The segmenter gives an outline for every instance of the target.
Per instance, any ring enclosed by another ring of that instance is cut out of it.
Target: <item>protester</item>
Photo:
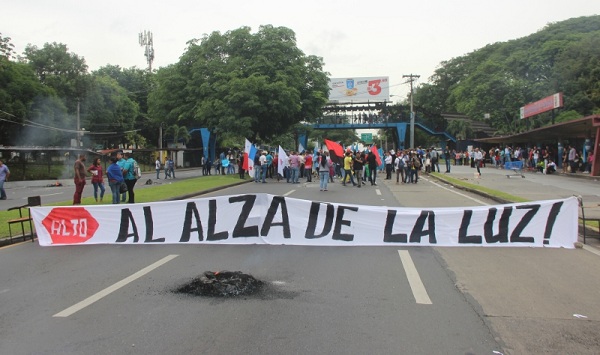
[[[377,163],[377,159],[374,153],[370,153],[367,158],[370,175],[370,181],[372,186],[376,186],[377,185],[376,181],[377,173],[377,168],[378,164]]]
[[[159,157],[157,157],[155,163],[156,175],[156,179],[160,179],[161,164]]]
[[[4,184],[6,180],[7,182],[10,175],[10,171],[6,165],[4,164],[2,160],[0,160],[0,200],[6,200],[7,196],[4,189]]]
[[[84,154],[79,154],[79,158],[75,161],[74,168],[74,174],[75,192],[73,198],[73,205],[81,205],[81,200],[82,195],[86,182],[86,175],[85,162],[86,158]]]
[[[353,170],[355,175],[357,179],[357,184],[359,189],[361,186],[364,182],[365,181],[361,181],[362,175],[363,177],[363,170],[365,161],[363,155],[363,153],[359,152],[358,151],[355,155],[353,163]]]
[[[343,162],[344,170],[343,182],[343,186],[346,186],[346,181],[349,180],[352,184],[354,186],[358,186],[355,182],[353,177],[352,170],[353,159],[351,155],[351,152],[346,152],[345,155]]]
[[[94,190],[94,197],[96,202],[98,202],[98,189],[100,189],[100,202],[103,202],[103,197],[105,193],[105,188],[104,184],[103,171],[100,158],[95,158],[91,166],[86,170],[92,174],[91,180]]]
[[[123,152],[121,151],[116,152],[117,163],[121,169],[123,177],[125,175],[127,171],[125,168],[127,163],[123,156]],[[125,202],[127,197],[127,192],[123,192],[125,193],[121,193],[121,202]]]
[[[128,198],[128,203],[131,204],[135,203],[135,197],[134,188],[137,180],[134,169],[135,164],[135,160],[131,157],[131,153],[125,153],[123,158],[127,159],[123,169],[124,170],[123,175],[128,191],[127,190]]]
[[[327,191],[329,177],[331,166],[332,168],[332,163],[329,157],[329,153],[327,152],[323,152],[320,158],[319,166],[320,184],[320,191]]]
[[[267,158],[267,152],[263,151],[259,158],[260,166],[260,178],[262,179],[262,183],[266,183],[266,178],[268,169]]]
[[[304,168],[305,170],[306,182],[312,182],[313,159],[313,158],[312,154],[309,150],[306,154],[305,159]]]
[[[120,186],[124,183],[123,174],[121,168],[118,164],[119,158],[115,156],[111,158],[111,163],[107,169],[107,176],[112,195],[112,204],[120,204]]]
[[[446,169],[445,173],[450,173],[451,169],[451,161],[450,163],[451,157],[451,152],[448,145],[447,145],[443,151],[443,153],[445,161]],[[456,166],[456,162],[455,160],[455,164]]]
[[[482,162],[483,156],[479,148],[475,148],[475,153],[474,151],[473,158],[474,166],[476,167],[478,175],[481,176],[481,174],[480,167]]]
[[[170,157],[169,156],[167,163],[168,163],[168,167],[169,175],[172,179],[175,179],[175,174],[174,170],[175,166],[173,159]]]

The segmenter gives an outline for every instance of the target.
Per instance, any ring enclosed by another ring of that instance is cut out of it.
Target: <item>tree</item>
[[[0,56],[0,141],[6,145],[33,145],[60,145],[64,144],[63,135],[59,129],[69,129],[66,120],[66,109],[53,90],[42,85],[37,79],[31,67],[25,63],[12,62],[5,58]]]
[[[170,135],[173,137],[173,141],[176,145],[181,138],[186,144],[188,142],[191,137],[191,136],[188,130],[185,126],[180,126],[176,124],[174,124],[170,126],[165,130],[165,135]]]
[[[246,136],[254,141],[265,140],[285,132],[296,123],[308,121],[320,116],[320,109],[326,101],[328,88],[326,73],[322,72],[323,62],[319,57],[305,55],[297,46],[294,31],[283,27],[269,26],[260,26],[257,34],[252,34],[249,27],[245,27],[225,33],[214,32],[200,39],[188,42],[188,48],[177,64],[160,70],[157,74],[157,91],[150,96],[150,108],[151,116],[159,117],[169,124],[173,123],[217,129],[223,135]]]
[[[0,58],[5,58],[3,59],[10,60],[14,55],[14,46],[11,42],[11,38],[9,37],[2,37],[2,33],[0,31]]]
[[[500,132],[513,133],[528,129],[518,117],[520,107],[558,92],[563,92],[565,97],[565,110],[579,113],[579,117],[591,114],[600,109],[600,22],[600,16],[591,16],[572,19],[548,25],[543,29],[526,37],[502,43],[491,44],[466,55],[442,62],[428,82],[417,89],[414,99],[416,105],[432,113],[463,113],[474,119],[482,119],[484,113],[489,113],[493,119],[489,122]],[[534,119],[535,127],[551,122],[551,115],[542,114]]]
[[[42,84],[53,89],[59,97],[63,99],[67,108],[69,113],[75,114],[77,109],[77,102],[85,97],[89,81],[88,68],[84,58],[69,52],[66,44],[52,43],[46,43],[43,48],[39,48],[33,45],[28,45],[25,49],[25,60],[33,69]]]
[[[467,140],[473,136],[473,131],[468,121],[464,120],[453,120],[448,124],[447,131],[451,134],[456,137],[457,140]]]
[[[135,118],[138,114],[138,105],[129,98],[127,91],[120,86],[117,81],[107,76],[97,75],[93,75],[87,97],[82,103],[82,122],[93,138],[107,147],[114,147],[121,144],[129,145],[134,143],[143,144],[139,137],[132,133],[135,128]]]
[[[154,88],[155,84],[154,80],[155,74],[147,70],[134,67],[128,68],[122,68],[117,65],[107,65],[93,72],[92,75],[97,76],[106,76],[115,80],[125,91],[129,99],[137,104],[138,110],[137,116],[133,118],[135,128],[139,130],[132,137],[138,145],[145,146],[148,140],[155,143],[158,139],[158,134],[160,123],[158,120],[150,118],[148,110],[148,97]],[[148,138],[143,142],[139,139],[142,137]]]

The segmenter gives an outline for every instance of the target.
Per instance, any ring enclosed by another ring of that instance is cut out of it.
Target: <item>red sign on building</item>
[[[520,108],[520,118],[522,119],[526,118],[545,112],[561,107],[563,107],[563,93],[558,93],[547,97],[538,101],[529,104],[525,106]]]

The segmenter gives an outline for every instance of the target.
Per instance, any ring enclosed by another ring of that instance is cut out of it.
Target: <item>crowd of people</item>
[[[284,180],[288,183],[299,183],[299,178],[311,183],[313,177],[318,176],[322,180],[333,182],[336,176],[343,185],[360,187],[368,182],[372,185],[377,185],[377,173],[385,173],[385,180],[396,180],[396,184],[405,183],[417,183],[421,173],[440,172],[440,160],[444,159],[445,173],[450,173],[453,165],[468,165],[477,170],[477,174],[481,177],[481,169],[488,164],[503,170],[506,163],[520,162],[520,168],[547,174],[555,173],[558,168],[555,158],[555,152],[547,146],[543,148],[535,146],[528,148],[506,146],[505,148],[494,147],[488,150],[477,148],[467,151],[457,151],[447,146],[443,149],[429,148],[424,149],[420,147],[396,151],[392,150],[385,152],[381,164],[376,161],[377,157],[370,150],[360,151],[346,150],[343,157],[331,157],[327,151],[315,151],[291,152],[285,160],[280,162],[278,155],[268,151],[257,152],[254,162],[253,181],[266,183],[268,179]],[[581,152],[577,152],[574,146],[567,146],[561,157],[563,173],[591,173],[594,152],[589,152],[584,160]],[[283,164],[283,174],[277,174],[279,163]],[[326,183],[321,183],[321,190],[327,191]],[[243,179],[243,171],[239,175]]]
[[[490,164],[494,167],[501,169],[508,163],[519,162],[520,167],[545,174],[555,173],[559,167],[556,158],[560,158],[562,173],[591,173],[594,155],[592,151],[583,154],[571,145],[567,145],[559,157],[557,152],[549,146],[542,147],[534,146],[526,148],[508,146],[502,147],[494,147],[486,151],[478,148],[467,151],[457,151],[446,146],[444,150],[418,148],[385,152],[382,158],[370,150],[358,151],[347,148],[343,157],[331,156],[328,151],[292,151],[281,161],[277,153],[268,150],[258,151],[253,160],[254,165],[252,178],[257,183],[266,183],[268,179],[296,184],[302,179],[311,183],[315,177],[320,179],[320,191],[327,191],[328,183],[334,182],[334,178],[338,178],[343,186],[355,186],[359,188],[368,183],[373,186],[377,185],[377,173],[385,173],[385,180],[396,180],[396,184],[418,183],[420,173],[441,172],[439,161],[443,159],[445,163],[445,173],[450,173],[453,165],[469,165],[481,175],[480,168]],[[110,159],[111,163],[104,173],[100,158],[95,158],[90,166],[86,168],[86,155],[80,154],[74,165],[74,174],[75,192],[73,198],[73,205],[79,205],[86,182],[87,174],[91,175],[95,202],[102,202],[105,194],[104,180],[106,176],[111,192],[113,205],[123,202],[135,203],[134,185],[142,175],[138,165],[129,152],[117,151]],[[220,153],[219,158],[213,162],[202,157],[202,175],[210,175],[213,167],[215,174],[236,174],[236,166],[240,179],[246,179],[243,154],[228,150]],[[162,164],[158,156],[155,162],[156,179],[160,179],[160,173],[164,171],[164,179],[175,179],[175,165],[173,160],[168,156]],[[3,186],[10,176],[10,170],[0,159],[0,199],[7,199]],[[279,164],[284,165],[279,170]]]
[[[111,192],[113,204],[126,203],[135,203],[135,196],[134,189],[137,181],[141,175],[141,171],[138,164],[129,152],[118,151],[110,157],[111,164],[106,168],[106,176]],[[96,158],[90,166],[86,168],[86,154],[80,154],[74,164],[74,176],[75,192],[73,198],[73,205],[80,205],[87,178],[87,173],[91,174],[91,180],[94,190],[94,197],[96,202],[102,202],[106,191],[104,183],[105,180],[104,173],[100,158]]]
[[[372,186],[376,186],[378,174],[385,173],[385,180],[392,180],[395,173],[396,183],[418,183],[419,174],[424,170],[428,172],[436,168],[440,172],[439,161],[440,154],[434,149],[424,149],[419,148],[412,150],[408,149],[396,152],[392,150],[384,153],[383,159],[370,150],[360,151],[346,150],[343,157],[330,156],[330,152],[321,150],[300,152],[292,151],[283,159],[273,152],[266,151],[259,151],[254,158],[253,179],[255,183],[266,183],[268,179],[273,179],[279,182],[284,180],[288,183],[297,184],[302,178],[307,182],[312,182],[313,177],[319,177],[321,191],[327,191],[327,184],[333,182],[336,177],[343,186],[353,186],[360,188],[368,183]],[[446,172],[451,171],[448,163]],[[281,170],[279,164],[284,164]]]
[[[486,167],[486,162],[499,169],[504,168],[507,163],[520,162],[520,166],[524,169],[527,169],[545,174],[551,174],[557,171],[559,158],[562,168],[562,173],[573,173],[580,172],[586,174],[591,172],[594,155],[593,151],[588,152],[584,160],[584,155],[582,151],[577,151],[573,145],[567,145],[559,157],[557,151],[549,146],[535,146],[524,148],[517,146],[513,147],[508,145],[503,147],[493,147],[487,151],[483,150],[479,151],[483,157],[479,159],[479,164],[475,164],[478,148],[471,151],[459,151],[453,150],[450,155],[454,160],[453,165],[470,165],[473,167]]]

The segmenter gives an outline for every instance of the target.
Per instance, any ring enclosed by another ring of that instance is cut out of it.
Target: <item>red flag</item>
[[[376,145],[372,145],[370,149],[371,150],[371,154],[373,154],[375,155],[378,166],[381,166],[382,164],[382,162],[378,151]]]
[[[330,153],[330,157],[333,161],[337,163],[341,163],[343,160],[344,155],[344,151],[343,147],[339,144],[335,142],[325,139],[324,141]]]

